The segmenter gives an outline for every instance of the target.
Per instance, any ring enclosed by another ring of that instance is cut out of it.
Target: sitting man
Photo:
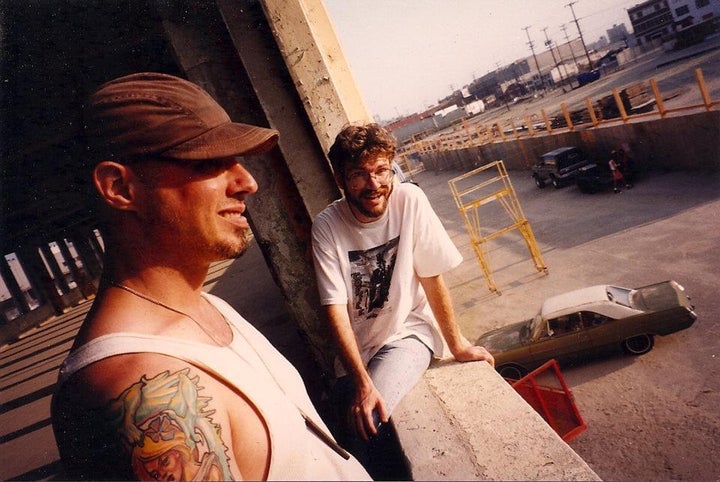
[[[100,290],[61,369],[52,407],[53,428],[68,479],[110,480],[129,479],[152,480],[306,480],[369,479],[369,475],[358,462],[337,445],[310,400],[300,375],[280,353],[227,303],[201,290],[212,262],[240,256],[248,246],[249,224],[245,216],[246,198],[258,190],[256,182],[243,165],[241,156],[262,154],[274,146],[279,135],[275,130],[232,122],[224,110],[203,90],[186,80],[163,74],[140,72],[104,84],[89,100],[85,118],[92,162],[87,167],[99,205],[105,251],[104,271]]]
[[[395,182],[392,164],[396,148],[394,138],[378,124],[346,127],[339,133],[328,154],[337,184],[344,193],[344,197],[333,202],[316,217],[312,229],[313,255],[321,302],[325,307],[331,328],[338,345],[341,364],[336,365],[339,392],[348,392],[346,399],[350,427],[366,442],[378,435],[378,425],[388,421],[394,407],[416,383],[428,367],[433,356],[442,357],[444,353],[443,337],[453,356],[460,361],[484,360],[493,365],[493,356],[482,347],[472,345],[460,332],[455,320],[450,294],[441,274],[459,265],[462,259],[422,190],[415,184]]]

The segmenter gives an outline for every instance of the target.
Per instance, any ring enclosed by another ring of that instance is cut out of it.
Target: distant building
[[[606,31],[608,41],[611,45],[617,42],[626,42],[630,36],[624,23],[619,25],[612,25],[614,26]]]
[[[706,22],[716,21],[720,16],[720,0],[668,0],[675,25],[675,29],[679,32]]]
[[[635,38],[640,45],[652,42],[653,40],[665,38],[673,35],[675,31],[675,26],[673,16],[668,2],[671,0],[648,0],[628,9],[628,13],[633,29]],[[705,1],[703,0],[691,0],[694,1]]]

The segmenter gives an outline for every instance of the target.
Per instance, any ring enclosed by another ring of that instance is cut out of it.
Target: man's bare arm
[[[269,464],[268,439],[263,423],[249,403],[204,372],[179,364],[180,369],[163,371],[152,376],[142,375],[133,382],[123,381],[125,388],[120,395],[97,407],[87,408],[88,393],[68,395],[74,384],[64,387],[54,410],[64,419],[59,431],[66,432],[57,437],[63,459],[71,462],[70,475],[87,473],[114,479],[129,477],[143,480],[236,480],[245,477],[260,479],[266,477]],[[226,409],[233,407],[232,413]]]
[[[494,367],[494,358],[485,348],[472,345],[461,333],[455,319],[451,296],[442,276],[438,276],[419,278],[427,297],[431,308],[437,320],[441,331],[454,357],[459,361],[486,361]]]
[[[353,404],[350,408],[351,412],[349,416],[358,433],[363,439],[368,440],[370,436],[377,434],[377,427],[373,424],[372,411],[377,410],[381,422],[386,423],[388,418],[383,399],[375,387],[362,360],[356,339],[350,323],[346,305],[329,305],[325,307],[332,331],[337,343],[342,363],[352,380],[356,391]]]

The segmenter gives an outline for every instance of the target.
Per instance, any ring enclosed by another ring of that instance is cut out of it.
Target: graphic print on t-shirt
[[[348,251],[353,289],[352,299],[355,318],[363,318],[368,319],[377,317],[383,309],[388,298],[390,283],[395,265],[399,240],[399,236],[384,244],[367,250]]]

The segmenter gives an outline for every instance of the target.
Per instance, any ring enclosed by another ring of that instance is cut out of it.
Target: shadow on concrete
[[[82,320],[89,309],[90,303],[83,303],[62,315],[48,320],[38,327],[28,331],[17,340],[3,347],[0,353],[0,364],[3,373],[0,379],[0,391],[2,403],[0,407],[0,480],[63,480],[63,475],[54,441],[49,409],[51,398],[54,392],[58,369],[71,345]]]

